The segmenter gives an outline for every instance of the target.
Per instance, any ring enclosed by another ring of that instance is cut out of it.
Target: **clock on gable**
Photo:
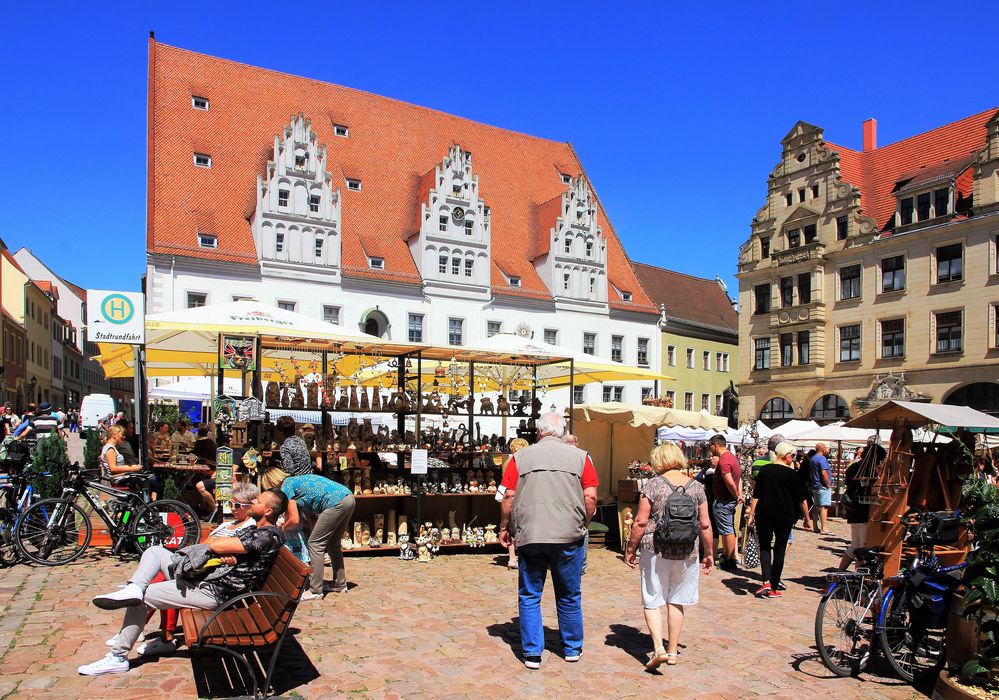
[[[452,218],[454,222],[459,223],[463,221],[465,216],[465,212],[463,208],[459,206],[457,206],[452,209]]]

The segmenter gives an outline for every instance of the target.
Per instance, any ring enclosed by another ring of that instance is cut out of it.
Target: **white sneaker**
[[[116,655],[110,651],[106,656],[95,662],[78,667],[78,673],[82,675],[91,676],[107,674],[123,673],[129,671],[129,664],[126,658]]]
[[[99,608],[107,610],[111,610],[140,605],[142,604],[144,597],[144,591],[134,583],[130,583],[123,588],[113,592],[96,596],[92,599],[92,603]]]
[[[303,602],[315,600],[320,600],[324,598],[324,594],[320,593],[314,593],[311,591],[306,591],[301,595],[300,601]]]
[[[138,650],[138,654],[144,656],[156,656],[172,654],[176,652],[178,648],[178,644],[176,640],[166,641],[158,637],[141,645]]]

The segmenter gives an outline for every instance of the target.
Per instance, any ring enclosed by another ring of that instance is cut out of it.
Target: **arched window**
[[[778,397],[770,400],[764,404],[760,414],[760,420],[765,423],[770,422],[779,422],[794,419],[794,414],[793,409],[790,403],[782,398]]]
[[[361,317],[361,328],[366,333],[378,337],[385,337],[388,331],[389,323],[387,316],[382,312],[376,308],[368,311]]]
[[[994,415],[999,415],[999,387],[995,384],[986,382],[970,384],[956,390],[944,399],[943,403],[951,405],[964,405],[980,411]]]
[[[821,397],[816,401],[811,410],[810,417],[817,420],[830,419],[845,419],[849,418],[849,407],[843,399],[835,394],[828,394]]]

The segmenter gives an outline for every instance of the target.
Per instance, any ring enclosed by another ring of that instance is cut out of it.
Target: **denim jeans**
[[[560,633],[565,655],[581,654],[584,634],[581,601],[581,571],[586,552],[583,540],[572,543],[544,544],[531,544],[518,547],[519,569],[519,616],[523,656],[528,657],[540,657],[544,648],[544,632],[540,604],[548,571],[551,570]]]

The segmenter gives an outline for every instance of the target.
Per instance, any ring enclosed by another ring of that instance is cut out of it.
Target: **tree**
[[[62,492],[62,485],[66,475],[69,462],[66,443],[56,433],[38,440],[36,451],[30,469],[29,479],[38,493],[43,498],[59,497]]]
[[[156,401],[149,406],[149,423],[151,428],[150,432],[155,429],[156,425],[162,422],[166,422],[173,426],[181,417],[180,411],[177,405],[161,401]]]
[[[84,469],[88,471],[93,471],[99,468],[100,455],[102,447],[100,439],[96,430],[90,430],[87,434],[84,450]]]

